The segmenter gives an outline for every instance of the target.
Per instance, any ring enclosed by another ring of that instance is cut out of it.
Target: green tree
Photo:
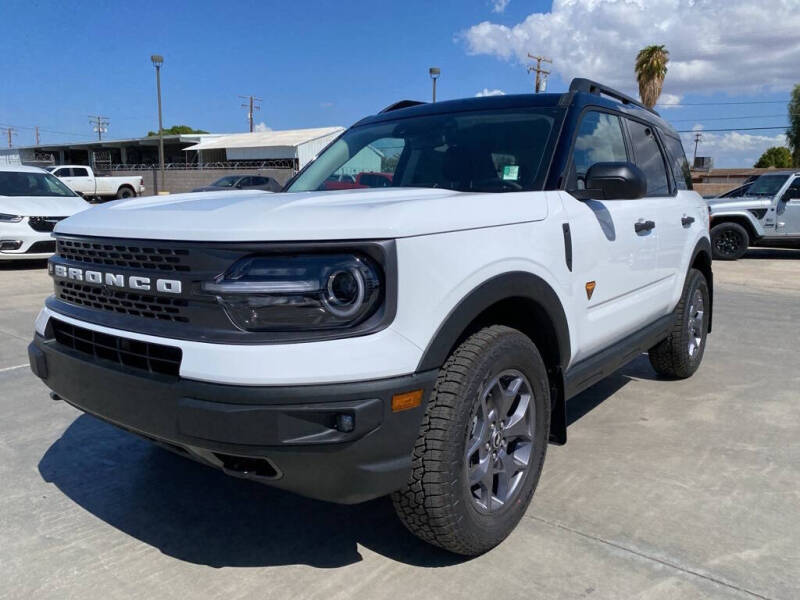
[[[775,167],[780,168],[787,168],[792,167],[793,158],[789,148],[782,146],[771,147],[766,150],[755,164],[754,167],[759,168]]]
[[[662,91],[663,84],[667,71],[667,65],[669,61],[669,52],[664,45],[651,45],[642,49],[636,56],[635,69],[641,99],[644,105],[650,108],[654,107]]]
[[[788,108],[790,125],[787,134],[788,144],[792,152],[792,166],[796,167],[800,167],[800,83],[794,86]]]
[[[168,129],[166,127],[163,131],[164,135],[191,134],[204,134],[208,133],[207,131],[198,129],[194,129],[189,126],[183,125],[175,125]],[[157,131],[148,131],[147,136],[150,137],[159,135]]]

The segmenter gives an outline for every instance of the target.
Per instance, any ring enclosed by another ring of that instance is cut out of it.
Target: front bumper
[[[28,350],[32,369],[53,392],[77,408],[204,463],[220,468],[232,475],[258,480],[305,496],[340,503],[358,503],[393,492],[405,485],[411,465],[411,455],[436,371],[372,381],[316,385],[284,386],[253,386],[225,385],[148,373],[76,352],[37,333]],[[392,412],[391,396],[423,388],[423,404],[402,412]],[[352,418],[352,432],[341,426],[341,414]]]
[[[32,247],[38,242],[53,242],[53,247],[55,244],[50,232],[41,232],[33,230],[28,224],[28,217],[24,217],[22,221],[18,223],[4,223],[0,224],[0,241],[6,241],[21,242],[20,248],[12,250],[0,250],[0,261],[5,260],[18,260],[41,259],[51,257],[54,251],[42,252],[31,252]]]

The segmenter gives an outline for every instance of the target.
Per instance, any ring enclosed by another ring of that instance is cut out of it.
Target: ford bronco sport
[[[29,353],[32,369],[54,393],[76,407],[205,464],[310,497],[353,504],[391,493],[399,518],[420,538],[457,553],[476,555],[500,543],[519,522],[537,486],[548,442],[566,442],[565,401],[646,351],[655,370],[669,379],[690,377],[700,365],[711,324],[712,278],[707,206],[692,190],[679,137],[656,113],[615,91],[581,78],[566,93],[477,98],[428,104],[403,101],[352,126],[292,180],[285,193],[180,195],[109,203],[65,220],[56,227],[57,252],[48,265],[56,288],[38,317]],[[391,186],[324,192],[329,177],[354,171],[391,173]]]
[[[784,171],[760,175],[741,197],[724,197],[708,200],[711,214],[711,235],[713,258],[723,260],[735,260],[742,257],[750,245],[764,246],[789,244],[800,246],[800,173]]]

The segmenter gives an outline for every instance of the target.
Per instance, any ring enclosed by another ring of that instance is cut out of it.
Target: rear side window
[[[635,121],[628,120],[629,127],[634,155],[635,163],[645,174],[647,182],[647,196],[669,196],[670,192],[664,158],[652,128]]]
[[[585,177],[589,168],[597,162],[624,162],[628,160],[621,124],[619,117],[608,113],[593,111],[588,111],[583,116],[577,134],[572,155],[572,168],[567,186],[567,190],[585,189]]]
[[[672,169],[673,176],[678,190],[692,190],[692,185],[690,167],[680,140],[669,135],[661,135],[666,147]]]
[[[72,171],[72,177],[88,177],[88,171],[84,168],[73,168]]]

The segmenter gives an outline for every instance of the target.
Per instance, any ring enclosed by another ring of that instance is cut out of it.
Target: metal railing
[[[165,163],[165,170],[172,171],[222,170],[241,169],[280,169],[295,170],[297,166],[295,159],[276,159],[260,161],[226,161],[202,163],[191,163],[181,162]],[[119,171],[149,171],[160,168],[157,163],[150,163],[140,164],[118,164],[104,165],[102,170]]]

